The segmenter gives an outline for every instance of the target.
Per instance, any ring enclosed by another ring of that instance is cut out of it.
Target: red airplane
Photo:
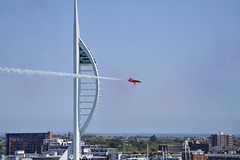
[[[129,78],[128,81],[129,82],[133,82],[134,85],[136,85],[136,83],[142,83],[142,82],[138,80],[134,80],[133,78]]]

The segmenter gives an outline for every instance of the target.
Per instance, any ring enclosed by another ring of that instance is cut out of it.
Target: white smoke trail
[[[15,74],[22,74],[30,76],[40,76],[53,77],[57,77],[74,78],[81,78],[92,79],[96,79],[111,80],[119,80],[121,79],[106,77],[97,76],[83,75],[71,73],[57,72],[46,71],[38,70],[21,69],[17,68],[0,67],[0,73]]]

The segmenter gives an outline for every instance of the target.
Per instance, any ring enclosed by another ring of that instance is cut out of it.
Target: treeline
[[[120,139],[105,139],[102,137],[98,137],[90,140],[83,140],[87,143],[91,145],[96,145],[100,146],[104,148],[122,148],[123,144],[122,140]]]
[[[139,141],[132,139],[131,139],[127,141],[123,141],[120,139],[116,138],[108,139],[104,139],[103,137],[99,137],[89,140],[85,140],[85,142],[91,145],[97,145],[104,148],[117,148],[118,151],[126,151],[135,152],[139,151],[142,152],[146,152],[147,148],[147,142],[149,147],[149,152],[154,152],[158,151],[159,144],[160,145],[182,145],[183,141],[178,138],[174,139],[173,141],[169,140],[158,140],[156,136],[154,135],[150,137],[150,141]]]

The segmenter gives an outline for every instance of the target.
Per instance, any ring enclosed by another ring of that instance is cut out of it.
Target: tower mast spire
[[[74,160],[79,160],[80,156],[80,142],[79,123],[79,85],[78,87],[80,78],[76,77],[73,81],[73,104],[73,131],[74,137],[73,142],[73,146]],[[75,74],[79,74],[79,26],[78,17],[77,0],[74,0],[74,21],[73,40],[73,71]]]
[[[82,135],[88,126],[95,112],[97,103],[99,98],[100,84],[99,78],[96,79],[94,83],[91,79],[91,81],[84,80],[76,76],[73,81],[73,130],[74,138],[72,143],[64,153],[59,160],[69,160],[69,158],[75,160],[81,160],[81,149],[80,140]],[[74,14],[73,37],[73,73],[80,75],[83,72],[93,71],[90,73],[94,76],[99,77],[99,76],[96,62],[90,51],[80,37],[79,26],[78,15],[77,0],[74,0]],[[90,107],[88,103],[86,107],[82,107],[86,98],[87,100],[91,99],[92,107]],[[82,120],[81,117],[83,115],[88,117]],[[80,70],[82,66],[88,69],[84,70]],[[85,109],[84,114],[79,113]]]

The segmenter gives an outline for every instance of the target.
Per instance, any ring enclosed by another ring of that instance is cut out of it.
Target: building
[[[203,143],[199,143],[189,142],[190,151],[191,150],[195,150],[193,151],[197,150],[201,150],[205,152],[203,153],[209,153],[211,150],[211,144],[205,143],[207,144]]]
[[[181,153],[183,149],[182,150],[182,146],[178,145],[159,145],[159,151],[161,151],[167,153],[176,154]]]
[[[16,150],[15,155],[10,155],[6,156],[4,160],[59,160],[60,158],[60,156],[52,155],[46,154],[48,155],[40,155],[35,153],[33,154],[27,154],[23,151],[17,151]]]
[[[154,154],[156,155],[150,157],[150,160],[182,160],[182,154],[165,154],[158,152],[158,154]]]
[[[123,153],[121,152],[112,152],[110,153],[108,158],[110,159],[108,160],[121,160],[121,157]]]
[[[14,155],[15,151],[22,150],[26,153],[41,153],[41,147],[43,144],[43,140],[46,139],[52,139],[52,132],[49,132],[45,133],[7,133],[5,134],[6,138],[6,155]]]
[[[146,155],[142,154],[124,154],[121,156],[121,160],[147,160]]]
[[[222,146],[224,147],[219,146],[215,146],[211,148],[211,153],[214,154],[239,154],[240,153],[239,150],[240,152],[240,147],[234,146],[233,147],[227,146]]]
[[[209,159],[207,160],[240,160],[240,155],[226,154],[208,154],[205,156]]]
[[[73,140],[73,133],[72,132],[68,132],[68,138],[71,140]]]
[[[228,146],[232,147],[233,145],[233,135],[223,134],[225,133],[221,132],[218,134],[212,134],[211,137],[211,143],[213,147],[215,146],[219,146],[223,147],[224,146]]]
[[[207,160],[207,157],[205,155],[203,151],[199,150],[197,151],[192,151],[184,152],[183,150],[182,155],[182,160]]]
[[[62,155],[72,142],[73,141],[69,141],[62,139],[57,138],[54,138],[50,139],[45,139],[43,140],[43,144],[41,148],[41,153],[54,153],[54,152],[58,154],[56,155]]]

